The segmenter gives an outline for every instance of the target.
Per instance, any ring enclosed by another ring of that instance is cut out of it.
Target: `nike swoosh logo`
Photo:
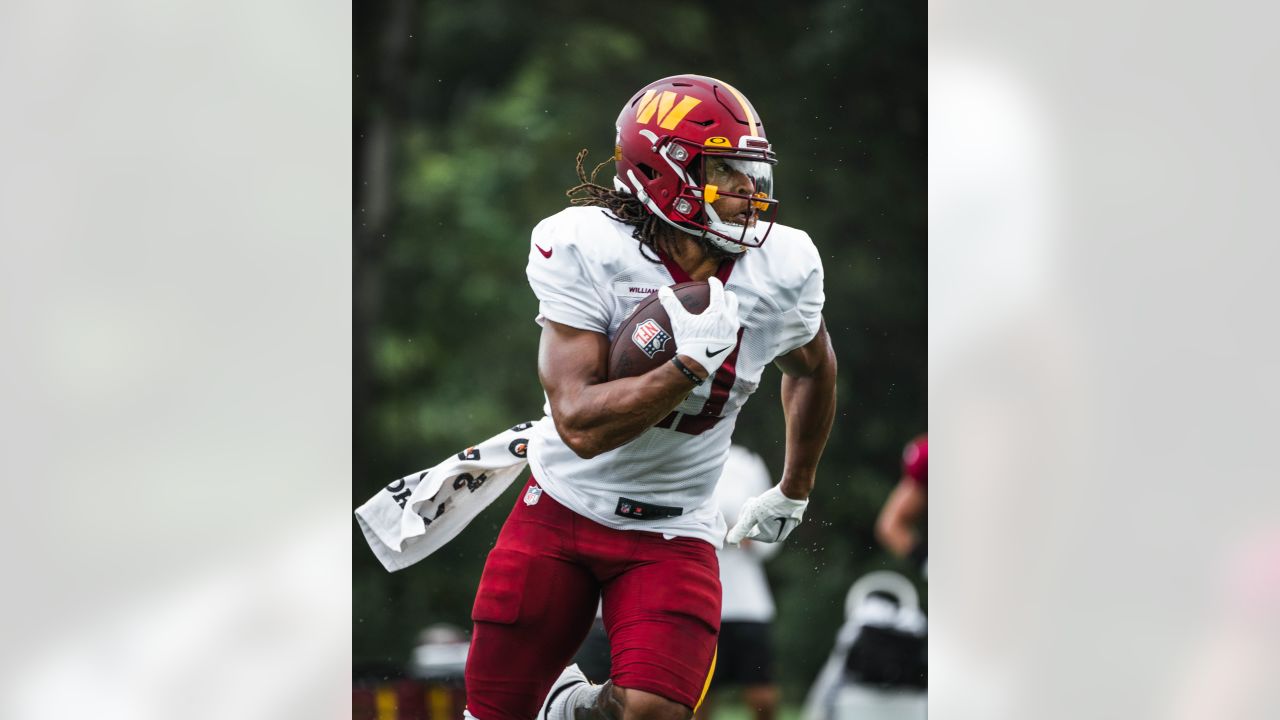
[[[713,351],[709,348],[705,350],[705,355],[709,358],[719,354],[732,347],[731,345],[720,349]]]
[[[550,258],[554,250],[554,247],[550,249],[544,249],[539,246],[535,244],[535,246],[543,256],[545,258]]]
[[[786,527],[786,518],[777,518],[780,525],[779,530],[776,537],[781,538],[782,535]]]

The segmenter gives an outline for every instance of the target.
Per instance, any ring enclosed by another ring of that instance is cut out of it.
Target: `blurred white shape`
[[[1048,406],[1060,403],[1062,348],[1053,334],[1068,328],[1055,311],[1049,133],[1030,94],[1007,63],[944,49],[931,55],[929,89],[930,434],[938,434],[943,469],[930,487],[930,667],[930,703],[939,709],[936,718],[1015,719],[1019,659],[1024,652],[1026,611],[1010,613],[1002,587],[1024,567],[1032,567],[1037,549],[1025,530],[1034,503],[1023,475],[1026,449],[1036,442],[1019,438]]]
[[[1028,92],[1007,67],[984,63],[968,57],[943,56],[929,63],[929,143],[928,208],[929,230],[929,343],[931,366],[945,365],[949,360],[1041,299],[1049,289],[1054,258],[1050,228],[1050,188],[1045,129]]]
[[[469,641],[466,633],[462,628],[446,623],[436,623],[425,628],[420,635],[418,645],[413,650],[410,663],[410,673],[413,677],[425,679],[441,678],[462,679],[464,672],[469,649]]]
[[[56,720],[91,717],[103,720],[237,719],[244,720],[339,717],[350,704],[350,595],[344,583],[335,588],[330,568],[349,565],[351,544],[314,523],[293,528],[287,541],[235,566],[224,565],[124,606],[106,608],[101,616],[70,617],[44,648],[33,652],[3,680],[3,716],[17,720]]]
[[[1216,599],[1223,558],[1232,558],[1243,528],[1277,527],[1280,487],[1272,477],[1275,415],[1280,409],[1280,334],[1274,333],[1280,244],[1275,242],[1274,173],[1280,158],[1280,95],[1266,81],[1276,70],[1275,7],[1231,3],[1213,6],[1087,2],[1045,7],[999,0],[937,3],[931,23],[931,448],[930,527],[931,715],[934,720],[1111,717],[1276,717],[1275,682],[1257,681],[1257,667],[1275,669],[1273,621]],[[970,108],[980,124],[1000,128],[966,150],[975,123],[948,123],[952,108]],[[1003,93],[966,80],[984,63],[991,77],[1014,78]],[[1041,217],[1017,215],[1038,196],[1050,198]],[[957,99],[941,103],[938,82],[945,78]],[[973,257],[944,256],[967,247],[985,248]],[[1000,245],[1023,239],[1044,251]],[[1020,114],[1030,134],[1007,122]],[[1038,136],[1042,153],[1022,142]]]
[[[7,589],[0,612],[6,642],[0,652],[6,717],[184,718],[327,717],[349,707],[350,450],[351,6],[330,0],[191,4],[128,0],[108,4],[17,0],[0,4],[0,84],[7,93],[0,134],[9,139],[0,173],[0,339],[0,477],[9,498],[1,545]],[[335,520],[325,527],[308,523],[320,513]]]

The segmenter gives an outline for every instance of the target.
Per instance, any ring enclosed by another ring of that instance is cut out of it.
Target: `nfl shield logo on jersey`
[[[531,506],[537,504],[543,491],[539,486],[530,486],[527,490],[523,500],[526,505]]]
[[[636,326],[632,338],[635,343],[648,357],[653,358],[657,353],[662,351],[667,341],[671,340],[671,335],[654,320],[648,319]]]

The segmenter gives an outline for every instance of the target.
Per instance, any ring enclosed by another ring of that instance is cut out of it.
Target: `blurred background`
[[[354,7],[353,503],[358,505],[396,478],[430,465],[519,421],[540,418],[543,398],[536,374],[536,301],[524,277],[529,232],[537,221],[567,206],[563,191],[575,183],[574,155],[589,148],[588,168],[610,156],[618,111],[636,90],[654,79],[683,72],[711,75],[732,83],[753,100],[780,160],[775,172],[782,222],[809,231],[822,253],[826,274],[826,319],[840,363],[839,408],[810,511],[767,571],[779,609],[775,629],[784,706],[798,705],[832,649],[851,582],[873,569],[895,569],[922,585],[915,566],[883,551],[873,535],[877,514],[899,477],[902,448],[926,425],[926,23],[923,3],[629,3],[379,0]],[[469,611],[484,559],[517,492],[513,488],[450,544],[421,564],[392,575],[379,565],[352,523],[353,652],[357,681],[403,673],[425,628],[444,622],[470,632]],[[783,467],[783,426],[776,369],[771,369],[738,424],[735,441],[760,454],[773,473]]]

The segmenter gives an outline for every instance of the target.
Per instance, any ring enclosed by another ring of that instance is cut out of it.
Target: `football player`
[[[823,272],[818,251],[806,232],[778,224],[771,172],[776,159],[757,112],[738,89],[713,78],[684,74],[656,81],[635,93],[618,116],[613,187],[598,186],[577,161],[581,184],[570,190],[574,205],[540,222],[533,231],[526,274],[539,303],[540,344],[538,367],[550,417],[532,428],[528,451],[532,475],[487,559],[473,609],[474,633],[466,670],[467,716],[483,720],[688,720],[703,695],[713,669],[721,606],[716,550],[726,538],[726,526],[713,495],[741,406],[756,388],[766,365],[774,362],[783,372],[781,395],[786,424],[786,459],[779,483],[745,503],[727,541],[781,542],[802,520],[835,410],[836,360],[822,320]],[[639,376],[608,379],[608,348],[631,309],[656,289],[671,321],[665,332],[678,353],[672,361]],[[599,599],[611,646],[612,678],[592,686],[569,661],[591,625]],[[667,286],[693,280],[709,282],[710,306],[700,314],[687,313]]]
[[[881,544],[898,557],[910,559],[923,572],[927,562],[927,543],[919,536],[917,529],[927,510],[927,472],[928,450],[927,435],[920,435],[907,444],[903,453],[901,478],[882,508],[876,524],[876,535]]]

